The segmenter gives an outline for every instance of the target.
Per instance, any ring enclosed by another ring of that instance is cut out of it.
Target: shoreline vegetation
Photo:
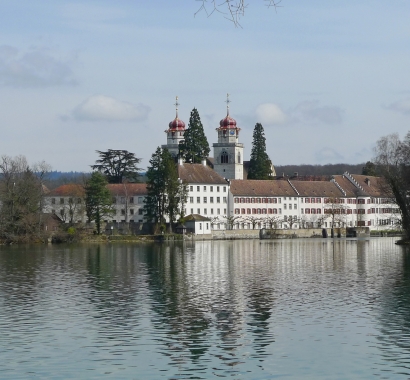
[[[23,237],[17,237],[17,239],[0,239],[0,245],[31,244],[91,243],[118,243],[154,242],[177,241],[202,240],[232,240],[251,239],[260,240],[259,234],[252,237],[242,237],[233,235],[229,235],[216,237],[211,234],[207,235],[183,234],[170,233],[145,235],[125,234],[98,234],[82,228],[70,226],[66,230],[62,230],[50,235]],[[263,239],[272,240],[294,239],[305,238],[324,238],[319,234],[313,231],[311,235],[306,235],[301,236],[295,228],[293,234],[284,235],[278,234],[278,230],[266,230],[265,234],[269,237]],[[384,231],[371,231],[369,235],[359,237],[369,238],[374,237],[403,237],[403,232],[400,230],[386,230]],[[329,233],[328,239],[341,239],[352,238],[341,235],[335,231],[333,238]],[[394,243],[398,245],[410,245],[410,241],[405,239],[399,239]]]

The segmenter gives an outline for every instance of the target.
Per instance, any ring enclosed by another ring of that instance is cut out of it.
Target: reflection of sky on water
[[[410,258],[391,239],[353,240],[310,239],[302,240],[203,242],[190,242],[183,244],[103,245],[20,248],[0,248],[0,361],[0,370],[9,378],[33,373],[46,378],[59,373],[67,377],[155,378],[205,378],[222,377],[267,378],[276,376],[330,378],[409,377],[410,316]]]

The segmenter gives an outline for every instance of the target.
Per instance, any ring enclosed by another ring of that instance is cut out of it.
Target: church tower
[[[220,127],[215,130],[218,132],[218,143],[213,143],[214,153],[214,169],[218,174],[227,179],[243,179],[243,153],[244,145],[238,141],[240,128],[236,126],[236,122],[229,114],[229,94],[227,94],[227,114],[225,118],[220,121]]]
[[[163,149],[167,149],[174,158],[177,158],[179,153],[179,146],[180,142],[184,140],[185,126],[184,122],[178,118],[178,105],[179,107],[178,99],[177,95],[175,104],[176,108],[176,116],[174,120],[169,123],[169,129],[165,130],[165,132],[167,135],[167,144],[162,146]]]

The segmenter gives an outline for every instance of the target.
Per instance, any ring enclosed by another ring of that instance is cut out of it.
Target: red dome
[[[220,121],[220,126],[221,128],[234,129],[236,128],[236,124],[237,124],[235,120],[228,115],[225,118]]]
[[[172,130],[178,131],[183,130],[185,130],[185,123],[177,117],[174,120],[169,123],[169,129]]]

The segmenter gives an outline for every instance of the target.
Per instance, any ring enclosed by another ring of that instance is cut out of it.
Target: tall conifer
[[[253,138],[250,162],[247,179],[265,180],[272,179],[271,161],[266,151],[266,140],[263,127],[259,122],[255,126],[253,134]]]
[[[201,122],[199,114],[196,108],[194,108],[191,113],[188,126],[184,134],[184,140],[180,146],[180,153],[186,162],[200,163],[202,159],[208,157],[210,150],[209,144],[205,135],[202,123]]]

